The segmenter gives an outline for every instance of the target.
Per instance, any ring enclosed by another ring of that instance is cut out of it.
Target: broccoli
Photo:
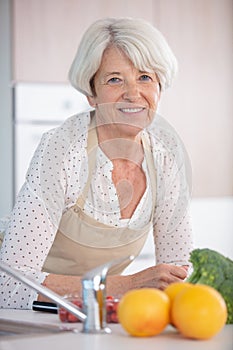
[[[209,285],[217,290],[221,294],[225,301],[227,306],[228,315],[226,323],[231,325],[233,322],[233,261],[216,251],[206,248],[202,249],[196,249],[192,251],[190,257],[190,261],[193,266],[193,272],[187,280],[187,282],[196,284],[196,283]]]

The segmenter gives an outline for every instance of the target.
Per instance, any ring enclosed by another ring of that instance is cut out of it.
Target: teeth
[[[143,108],[121,108],[121,111],[125,113],[135,113],[139,112],[143,110]]]

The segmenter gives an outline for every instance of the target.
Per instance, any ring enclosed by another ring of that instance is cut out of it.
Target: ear
[[[96,105],[95,97],[91,96],[87,96],[87,99],[91,107],[95,107]]]
[[[161,96],[162,92],[160,88],[159,97],[158,95],[159,98],[159,102],[161,100]]]
[[[159,86],[158,99],[158,103],[159,103],[161,99],[162,89],[161,85],[159,82]]]

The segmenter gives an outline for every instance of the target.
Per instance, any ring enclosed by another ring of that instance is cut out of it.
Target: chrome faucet
[[[84,321],[83,330],[84,333],[110,333],[111,331],[106,325],[106,279],[108,272],[110,268],[119,264],[127,260],[133,261],[134,257],[132,256],[125,257],[127,258],[113,260],[90,271],[85,274],[82,279],[83,293],[83,311],[87,316]]]
[[[111,333],[111,329],[107,327],[106,316],[106,280],[107,274],[110,268],[128,260],[132,261],[135,257],[129,256],[122,259],[116,259],[95,268],[85,274],[82,279],[83,306],[82,310],[71,302],[35,281],[27,277],[14,268],[0,261],[0,269],[22,282],[39,293],[47,297],[80,319],[83,323],[83,333]]]

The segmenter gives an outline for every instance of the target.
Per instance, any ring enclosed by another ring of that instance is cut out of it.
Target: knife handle
[[[51,313],[57,314],[58,312],[58,308],[57,304],[49,302],[47,302],[33,301],[32,309],[35,311],[39,311]]]

